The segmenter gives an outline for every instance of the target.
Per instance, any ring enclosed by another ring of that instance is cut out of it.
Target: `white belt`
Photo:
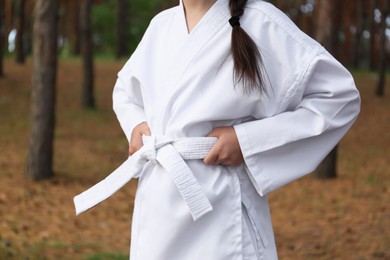
[[[208,199],[202,190],[200,185],[193,173],[184,160],[199,159],[203,159],[208,153],[218,138],[210,137],[200,137],[172,139],[164,136],[158,137],[151,137],[143,136],[143,140],[144,146],[137,152],[131,156],[118,168],[103,180],[84,192],[74,197],[74,202],[77,215],[87,210],[108,198],[132,179],[139,177],[146,162],[151,161],[160,164],[171,176],[176,186],[188,207],[192,216],[195,221],[213,209]]]

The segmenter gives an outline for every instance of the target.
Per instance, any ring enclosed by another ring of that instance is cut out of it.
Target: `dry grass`
[[[21,67],[10,61],[5,61],[6,77],[0,81],[0,259],[112,259],[127,258],[130,240],[130,225],[135,183],[131,183],[98,208],[75,218],[72,197],[98,181],[125,159],[127,149],[125,139],[111,109],[111,93],[116,74],[124,62],[99,62],[96,66],[97,110],[80,110],[80,91],[81,65],[78,60],[59,62],[57,125],[55,148],[55,178],[37,183],[27,181],[23,175],[28,140],[29,100],[31,72],[31,61]],[[339,178],[329,181],[318,181],[310,175],[271,194],[270,198],[280,259],[390,259],[390,215],[389,116],[390,103],[388,97],[380,99],[373,95],[376,78],[371,74],[358,73],[356,79],[363,98],[363,109],[360,117],[352,129],[343,140],[340,147]],[[387,88],[390,92],[390,83]],[[97,253],[96,258],[91,257]]]

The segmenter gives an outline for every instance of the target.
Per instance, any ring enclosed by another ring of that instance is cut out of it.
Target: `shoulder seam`
[[[313,65],[315,58],[327,52],[326,48],[321,47],[315,52],[310,57],[307,61],[302,72],[297,75],[292,81],[293,84],[291,84],[290,88],[287,89],[286,92],[285,96],[280,104],[280,108],[283,108],[289,102],[289,98],[293,96],[301,84],[305,76]]]

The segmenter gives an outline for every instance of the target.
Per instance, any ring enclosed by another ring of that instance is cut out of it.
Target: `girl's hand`
[[[131,155],[138,151],[143,145],[142,139],[142,135],[150,136],[151,134],[151,132],[147,123],[146,122],[142,122],[144,123],[141,123],[134,128],[132,133],[129,148],[129,154]]]
[[[244,160],[240,147],[237,136],[235,132],[234,127],[219,127],[214,129],[209,133],[208,137],[217,137],[218,140],[204,160],[205,165],[215,165],[219,164],[227,166],[238,166],[242,164]]]

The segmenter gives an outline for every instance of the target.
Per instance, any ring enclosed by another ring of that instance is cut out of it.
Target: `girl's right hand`
[[[148,136],[152,135],[151,134],[151,132],[147,123],[146,122],[142,122],[134,128],[132,133],[129,148],[129,154],[131,155],[138,151],[143,145],[142,137],[143,135]]]

